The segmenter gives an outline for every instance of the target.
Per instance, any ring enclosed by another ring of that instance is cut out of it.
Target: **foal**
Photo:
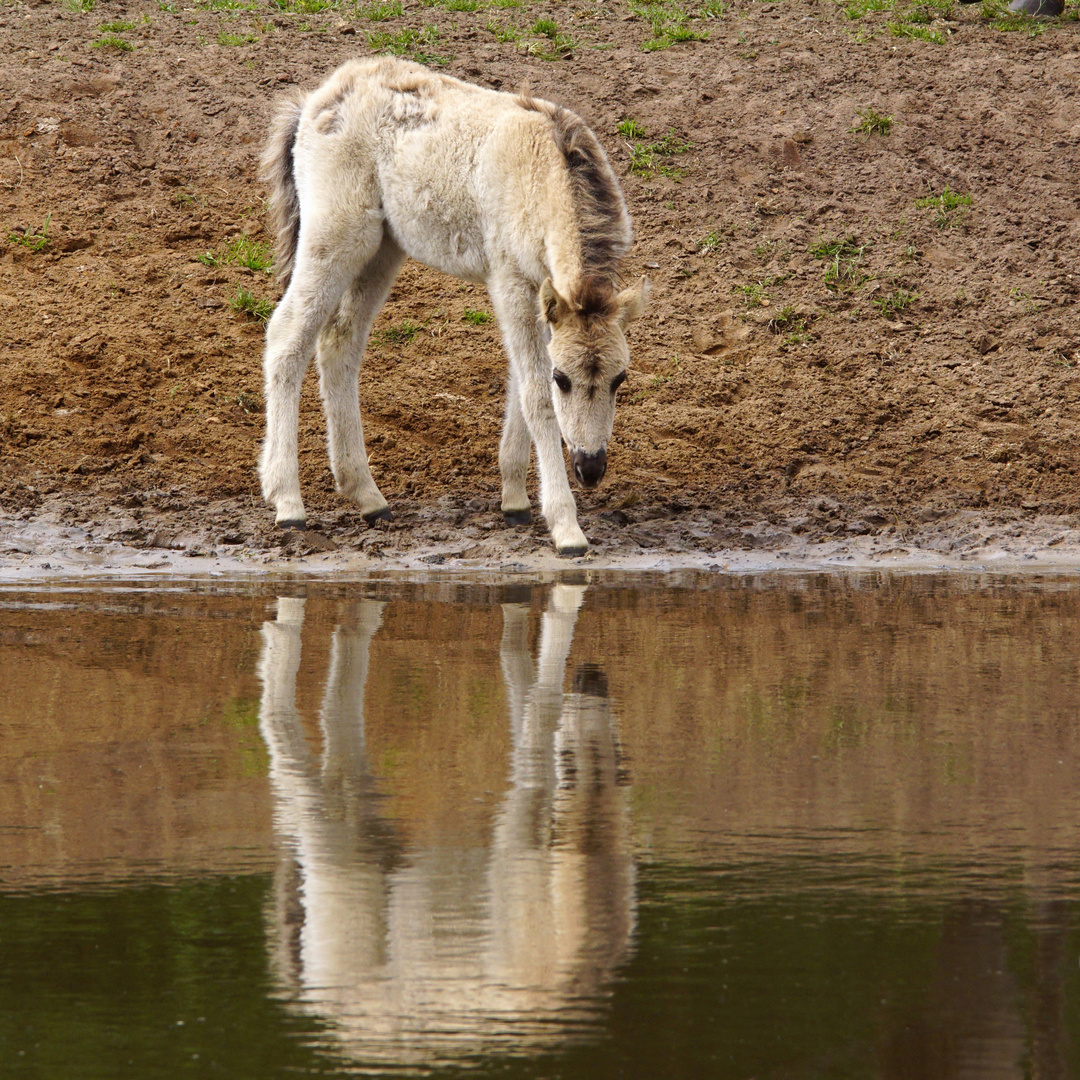
[[[265,358],[267,431],[260,461],[261,488],[282,527],[304,527],[305,515],[298,477],[297,436],[301,382],[314,351],[327,423],[330,461],[338,492],[357,503],[369,523],[392,515],[368,468],[357,391],[359,365],[371,326],[406,255],[463,280],[487,283],[511,365],[500,453],[503,515],[510,524],[525,524],[532,518],[525,484],[532,442],[538,455],[542,511],[559,555],[579,555],[587,549],[563,460],[560,436],[567,443],[576,477],[585,488],[597,485],[604,474],[617,388],[624,381],[629,357],[624,328],[643,312],[649,288],[645,278],[619,292],[618,264],[632,242],[630,221],[616,176],[595,137],[577,116],[549,102],[490,91],[391,57],[345,63],[317,90],[280,107],[263,160],[278,243],[277,264],[289,286],[268,325]]]

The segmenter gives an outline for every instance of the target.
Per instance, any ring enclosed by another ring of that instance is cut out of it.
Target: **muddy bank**
[[[431,503],[407,501],[395,506],[395,520],[368,527],[354,510],[341,509],[314,517],[307,532],[277,530],[268,511],[250,499],[207,499],[180,492],[131,492],[115,502],[96,497],[73,500],[63,495],[29,496],[22,510],[0,512],[0,580],[11,583],[71,576],[100,576],[366,572],[370,570],[556,572],[580,568],[644,570],[691,568],[721,572],[814,568],[977,569],[1023,570],[1080,568],[1080,529],[1074,519],[1013,511],[993,515],[967,510],[944,513],[931,509],[908,514],[826,498],[718,510],[672,502],[621,508],[585,503],[580,519],[593,547],[583,558],[557,558],[542,525],[506,528],[495,499],[442,497]]]

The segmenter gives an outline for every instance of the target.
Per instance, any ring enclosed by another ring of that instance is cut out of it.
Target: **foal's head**
[[[629,354],[625,333],[627,325],[643,313],[649,290],[648,280],[643,276],[637,283],[617,294],[607,285],[585,282],[571,299],[562,296],[548,278],[540,289],[541,313],[550,330],[549,353],[553,366],[552,394],[555,412],[564,440],[571,453],[574,472],[582,487],[593,488],[602,480],[606,467],[606,448],[612,432],[617,388],[625,380]]]

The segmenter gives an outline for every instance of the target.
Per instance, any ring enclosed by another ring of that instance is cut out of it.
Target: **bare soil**
[[[243,289],[255,299],[277,299],[273,277],[229,258],[240,238],[269,245],[257,160],[275,97],[290,85],[315,86],[339,61],[392,47],[495,89],[528,89],[577,110],[604,142],[623,183],[637,231],[626,277],[648,272],[656,288],[650,311],[633,330],[631,375],[621,392],[607,480],[578,499],[594,559],[680,558],[708,565],[737,551],[789,558],[940,554],[951,558],[1080,561],[1080,264],[1080,5],[1071,0],[1062,19],[996,22],[980,7],[906,5],[854,19],[841,6],[808,0],[728,4],[653,7],[658,29],[682,27],[707,40],[658,39],[641,5],[534,2],[455,11],[405,0],[402,13],[320,0],[169,2],[0,3],[0,341],[0,567],[187,566],[200,559],[254,566],[304,558],[503,562],[549,558],[545,529],[501,527],[496,456],[506,372],[497,330],[485,291],[408,264],[379,320],[360,383],[373,470],[397,517],[371,530],[334,494],[313,373],[302,404],[301,475],[313,532],[281,536],[260,501],[254,467],[261,430],[261,321],[231,306]],[[854,131],[888,115],[888,130]]]

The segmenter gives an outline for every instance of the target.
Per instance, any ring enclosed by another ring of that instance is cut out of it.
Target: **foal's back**
[[[543,230],[552,221],[551,203],[567,203],[570,194],[561,156],[552,139],[550,119],[515,97],[437,74],[409,61],[383,58],[347,62],[305,100],[294,153],[302,202],[306,193],[322,208],[346,215],[381,212],[394,239],[411,257],[459,278],[482,280],[490,273],[492,259],[515,254],[514,261],[532,263],[543,246]],[[543,271],[538,265],[527,267],[530,277]]]

